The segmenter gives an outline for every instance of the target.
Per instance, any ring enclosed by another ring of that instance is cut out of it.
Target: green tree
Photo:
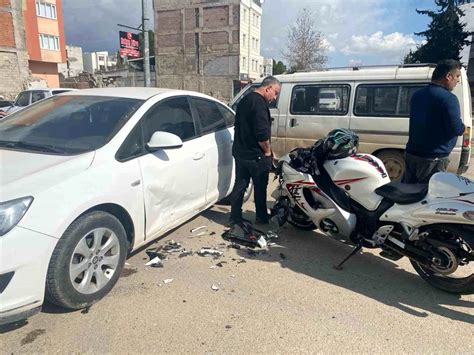
[[[282,61],[275,62],[277,61],[273,60],[273,70],[272,74],[275,75],[283,74],[284,73],[287,71],[287,67],[284,65]]]
[[[418,46],[416,50],[411,50],[404,58],[404,63],[436,63],[444,59],[453,59],[460,60],[460,53],[463,47],[470,44],[469,38],[472,33],[465,31],[466,24],[462,23],[459,19],[465,14],[458,6],[459,0],[435,0],[435,4],[440,8],[436,11],[415,9],[418,14],[427,15],[432,19],[426,31],[415,33],[415,35],[425,37],[426,41],[424,44]]]
[[[155,36],[154,32],[150,30],[149,33],[149,54],[150,56],[154,56],[155,54]],[[144,54],[144,36],[142,32],[140,32],[139,34],[140,50],[140,54],[142,58]]]

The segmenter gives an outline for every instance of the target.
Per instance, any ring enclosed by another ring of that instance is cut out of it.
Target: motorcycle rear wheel
[[[290,211],[288,218],[288,223],[289,223],[293,226],[301,230],[309,231],[317,229],[316,225],[312,222],[306,214],[297,206],[291,208]]]
[[[458,226],[440,225],[429,227],[424,231],[428,233],[427,238],[431,238],[443,241],[448,241],[452,242],[449,247],[445,246],[437,248],[437,251],[443,255],[443,258],[439,260],[439,265],[432,263],[430,267],[425,266],[413,260],[410,260],[417,273],[426,281],[431,285],[435,287],[450,293],[461,294],[474,294],[474,261],[469,261],[460,257],[458,248],[462,248],[473,256],[474,254],[474,238],[471,231]]]

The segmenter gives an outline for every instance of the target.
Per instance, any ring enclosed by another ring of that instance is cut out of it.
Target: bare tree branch
[[[315,16],[311,10],[304,8],[299,11],[295,24],[288,26],[288,41],[286,50],[283,53],[283,55],[290,65],[292,70],[308,70],[323,69],[328,59],[326,55],[327,48],[324,44],[324,38],[321,32],[316,30],[315,25]]]

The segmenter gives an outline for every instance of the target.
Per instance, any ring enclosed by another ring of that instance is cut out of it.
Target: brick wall
[[[202,36],[202,44],[205,45],[213,45],[228,44],[229,42],[229,37],[228,32],[221,31],[219,32],[215,32],[203,33]]]
[[[11,7],[11,1],[9,0],[0,0],[0,7]]]
[[[0,12],[0,26],[2,33],[0,37],[0,47],[9,47],[13,48],[16,46],[14,34],[14,30],[12,14],[9,12]]]
[[[169,11],[160,11],[155,14],[156,18],[157,28],[158,33],[166,32],[171,31],[169,32],[174,32],[181,31],[181,10],[171,10]]]
[[[219,6],[221,7],[203,8],[203,26],[206,28],[214,28],[226,26],[229,24],[229,10],[228,6]]]

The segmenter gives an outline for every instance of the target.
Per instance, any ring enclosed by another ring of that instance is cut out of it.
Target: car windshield
[[[46,99],[15,113],[0,121],[0,149],[6,147],[10,149],[40,151],[58,154],[71,155],[96,150],[107,143],[142,104],[143,100],[123,98],[95,96],[56,96]]]
[[[19,95],[16,99],[14,105],[20,107],[24,107],[29,105],[29,101],[31,92],[27,91],[19,94]]]

